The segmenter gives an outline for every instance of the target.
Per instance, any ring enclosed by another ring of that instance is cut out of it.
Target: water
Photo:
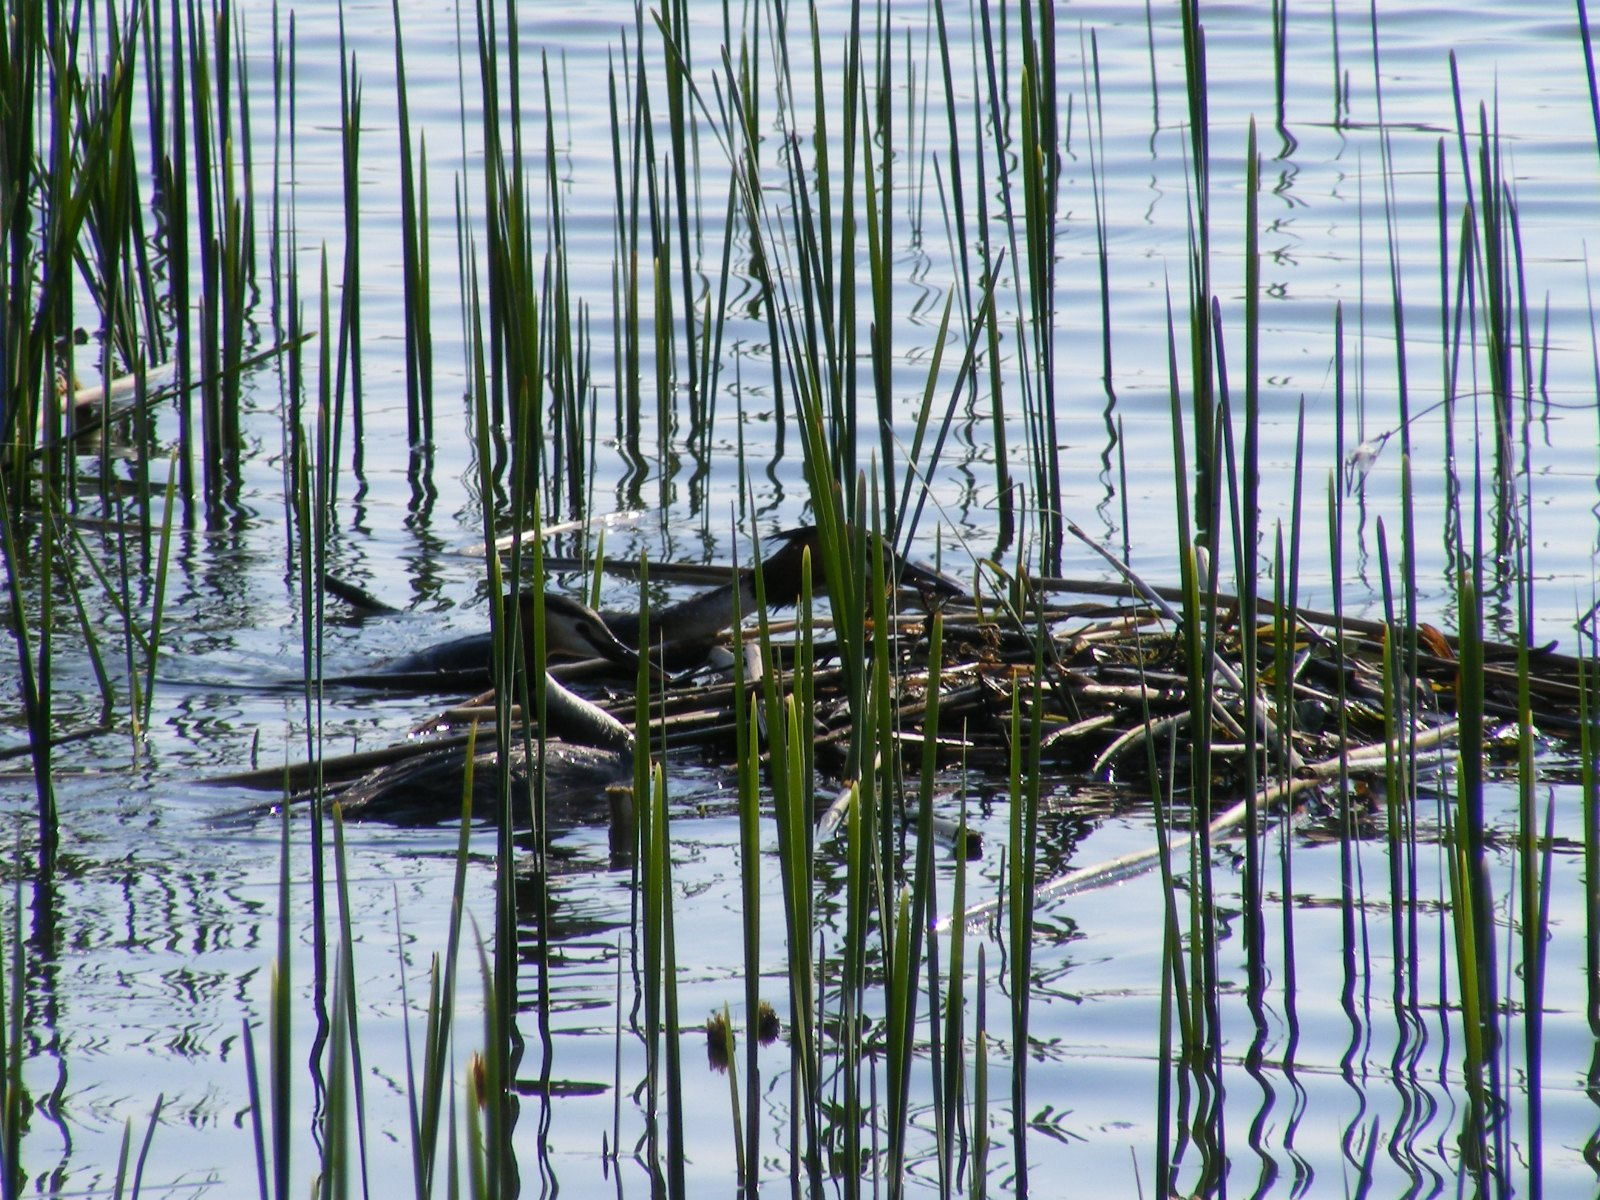
[[[142,1130],[159,1092],[165,1100],[145,1176],[147,1194],[241,1195],[255,1176],[241,1029],[264,1030],[277,925],[278,829],[273,820],[221,820],[254,796],[200,786],[209,775],[305,757],[303,702],[284,682],[300,673],[298,586],[287,563],[277,379],[266,369],[250,378],[249,454],[236,519],[203,534],[179,534],[152,734],[135,759],[127,736],[109,735],[62,751],[63,873],[48,898],[22,873],[19,916],[31,937],[24,1078],[35,1105],[23,1151],[35,1187],[83,1193],[105,1188],[127,1120]],[[1495,104],[1515,182],[1541,381],[1528,426],[1539,637],[1573,647],[1572,615],[1589,607],[1594,575],[1597,436],[1584,234],[1596,223],[1596,148],[1572,10],[1483,2],[1447,23],[1418,9],[1381,14],[1381,73],[1405,298],[1424,617],[1449,624],[1440,374],[1435,158],[1442,143],[1452,196],[1451,257],[1462,190],[1446,46],[1456,49],[1465,111]],[[1396,430],[1396,371],[1371,38],[1364,6],[1292,10],[1285,141],[1275,128],[1266,7],[1207,6],[1217,277],[1234,380],[1240,380],[1245,125],[1257,118],[1262,155],[1264,529],[1288,518],[1298,403],[1308,412],[1305,603],[1327,607],[1325,480],[1339,469],[1333,448],[1333,305],[1343,303],[1349,356],[1347,448]],[[1165,307],[1182,305],[1187,214],[1181,44],[1174,11],[1157,10],[1153,39],[1137,6],[1098,4],[1060,12],[1061,87],[1073,98],[1057,278],[1064,510],[1156,583],[1176,581]],[[1272,832],[1269,851],[1292,850],[1292,893],[1272,895],[1272,973],[1282,976],[1281,916],[1294,917],[1296,990],[1274,990],[1258,1036],[1244,1001],[1241,940],[1220,946],[1233,1191],[1349,1188],[1376,1138],[1374,1193],[1453,1191],[1463,1093],[1451,971],[1437,977],[1443,905],[1423,914],[1418,1009],[1394,1009],[1389,914],[1376,903],[1362,914],[1366,962],[1340,959],[1340,850],[1325,819]],[[360,622],[330,608],[327,670],[344,672],[484,623],[481,511],[471,450],[449,193],[459,175],[481,211],[481,147],[459,124],[455,9],[403,5],[412,122],[429,135],[439,436],[431,497],[416,505],[407,474],[392,47],[388,5],[348,6],[346,28],[366,86],[361,169],[366,396],[365,488],[336,509],[335,570],[408,609],[404,617]],[[576,291],[589,298],[602,413],[595,509],[658,508],[608,536],[617,557],[728,561],[743,488],[766,533],[807,519],[797,441],[776,436],[763,321],[731,304],[726,392],[703,479],[685,449],[633,485],[610,428],[614,231],[606,72],[633,11],[599,4],[580,14],[523,11],[525,96],[536,96],[539,52],[553,65],[559,176]],[[1028,1115],[1035,1195],[1070,1177],[1084,1194],[1152,1192],[1160,989],[1160,887],[1149,875],[1045,904],[1038,915]],[[639,1194],[641,1045],[625,1029],[617,1094],[616,995],[631,1005],[628,874],[611,870],[604,830],[580,829],[560,839],[551,898],[551,1104],[527,1094],[518,1136],[526,1185],[537,1186],[536,1128],[548,1117],[546,1171],[568,1195],[613,1194],[600,1151],[620,1122],[622,1190]],[[348,830],[371,1167],[380,1187],[410,1180],[399,974],[405,968],[412,1023],[448,921],[454,830]],[[1585,1019],[1579,798],[1554,753],[1535,793],[1556,812],[1543,1091],[1548,1194],[1593,1194],[1596,1176],[1582,1154],[1600,1119],[1581,1087],[1594,1039]],[[695,931],[678,949],[685,1020],[741,1005],[738,833],[725,774],[690,762],[673,764],[677,907]],[[949,164],[936,102],[897,150],[924,192],[897,194],[895,386],[903,442],[924,385],[951,267],[932,174]],[[322,246],[341,261],[336,28],[328,7],[296,10],[299,118],[293,193],[307,294]],[[1092,864],[1151,844],[1149,810],[1134,793],[1086,793],[1062,781],[1042,825],[1045,872]],[[925,556],[959,532],[987,554],[996,540],[989,424],[960,422],[919,545]],[[1399,536],[1399,436],[1385,444],[1351,511],[1342,584],[1350,611],[1378,611],[1377,524]],[[690,1036],[691,1195],[729,1188],[732,1143],[725,1079],[697,1065],[698,1037]],[[322,732],[330,751],[388,744],[419,716],[419,701],[336,693]],[[310,899],[303,822],[293,830],[295,1058],[310,1054]],[[764,828],[762,963],[775,1007],[787,1011],[775,837]],[[244,5],[259,153],[270,153],[270,7]],[[1008,813],[993,780],[968,780],[988,849],[970,884],[979,897],[995,892]],[[787,1050],[764,1049],[767,1175],[779,1189],[787,1114]],[[1108,247],[1114,402],[1099,379],[1102,331],[1091,183],[1098,172]],[[466,901],[481,927],[492,914],[492,836],[476,833]],[[63,657],[55,667],[69,725],[95,711],[88,664]],[[992,1104],[1005,1104],[1012,1051],[998,993],[991,996]],[[1080,45],[1095,33],[1105,125],[1089,127]],[[295,1179],[311,1172],[312,1084],[300,1074]],[[967,14],[950,14],[957,92],[973,95]],[[926,13],[916,6],[890,15],[916,48],[920,105]],[[990,1190],[1012,1192],[1007,1125],[997,1124]],[[1386,852],[1378,838],[1356,847],[1367,885],[1381,892]],[[1515,787],[1500,778],[1490,795],[1498,829],[1514,829]],[[32,786],[19,771],[3,781],[24,838]],[[912,1181],[932,1180],[926,1095],[912,1117],[927,1136]],[[1104,577],[1101,561],[1069,544],[1068,573]],[[1442,862],[1427,860],[1421,894],[1445,895]],[[847,7],[819,8],[825,38],[843,33]],[[721,228],[719,188],[706,185],[708,238]],[[696,49],[708,68],[720,31],[709,18]],[[721,173],[710,136],[700,140],[708,181]],[[470,1021],[480,993],[469,971],[462,997]],[[1502,847],[1497,879],[1510,890],[1511,850]],[[1025,441],[1014,414],[1006,433],[1015,458]],[[626,603],[632,584],[612,579],[606,598]],[[642,444],[656,446],[653,406],[647,403]],[[739,439],[758,471],[738,477]],[[1335,91],[1344,86],[1350,109],[1335,125]],[[1455,466],[1471,482],[1470,441]],[[1239,882],[1222,849],[1223,886]]]

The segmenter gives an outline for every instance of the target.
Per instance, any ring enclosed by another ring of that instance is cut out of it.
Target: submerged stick
[[[1262,812],[1302,792],[1319,789],[1341,769],[1379,767],[1388,757],[1404,748],[1419,750],[1439,745],[1455,736],[1459,729],[1457,722],[1449,722],[1384,743],[1372,743],[1304,767],[1306,774],[1259,791],[1253,800]],[[1034,903],[1115,883],[1156,866],[1162,856],[1159,847],[1153,847],[1059,875],[1033,890]],[[937,919],[935,929],[947,930],[959,921],[971,929],[997,912],[1000,902],[997,897]],[[1244,821],[1252,803],[1252,797],[1238,801],[1209,824],[1209,831],[1214,838]],[[1169,843],[1168,851],[1174,858],[1193,843],[1195,835],[1185,835]]]
[[[464,733],[395,744],[377,749],[327,757],[319,760],[325,779],[332,781],[360,775],[377,767],[467,742],[468,735]],[[287,785],[298,790],[308,786],[317,763],[310,761],[203,778],[195,781],[204,786],[234,786],[266,790]]]
[[[1067,522],[1067,530],[1093,550],[1124,577],[1152,606],[1156,607],[1176,623],[1181,623],[1181,618],[1175,609],[1129,567],[1109,551],[1092,540],[1075,523]],[[1256,722],[1285,756],[1291,770],[1298,771],[1304,763],[1291,739],[1284,734],[1272,720],[1264,705],[1256,705]],[[1211,652],[1211,667],[1228,685],[1242,694],[1245,690],[1244,682],[1236,670],[1213,648]]]

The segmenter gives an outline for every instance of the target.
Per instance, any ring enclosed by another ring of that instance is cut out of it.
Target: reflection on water
[[[1571,598],[1589,593],[1596,542],[1595,441],[1584,231],[1594,225],[1592,125],[1571,29],[1519,6],[1483,4],[1442,31],[1436,13],[1382,12],[1383,98],[1407,316],[1411,424],[1397,417],[1395,347],[1367,13],[1293,14],[1282,108],[1272,78],[1264,11],[1207,9],[1218,292],[1233,370],[1238,371],[1244,126],[1278,124],[1263,142],[1262,528],[1289,519],[1294,467],[1306,470],[1306,546],[1326,541],[1325,478],[1343,481],[1345,452],[1369,447],[1369,470],[1351,486],[1342,572],[1306,550],[1301,602],[1323,606],[1336,584],[1353,610],[1379,609],[1379,529],[1400,530],[1401,442],[1411,447],[1422,615],[1447,623],[1454,584],[1453,489],[1472,486],[1478,381],[1459,381],[1453,431],[1444,411],[1436,161],[1459,158],[1444,42],[1455,37],[1465,105],[1494,102],[1514,155],[1523,254],[1537,285],[1539,384],[1522,424],[1541,600],[1534,635],[1571,644]],[[209,775],[300,760],[308,753],[297,564],[288,542],[278,378],[270,364],[247,377],[246,451],[219,521],[176,532],[152,728],[139,741],[118,728],[57,752],[63,852],[49,882],[31,865],[33,782],[18,758],[0,776],[15,851],[0,854],[4,926],[21,928],[26,1167],[37,1190],[107,1191],[126,1122],[140,1132],[161,1099],[146,1189],[223,1196],[249,1189],[255,1162],[242,1029],[264,1030],[278,926],[279,831],[274,819],[222,819],[256,798],[200,785]],[[1395,854],[1376,799],[1350,840],[1337,813],[1312,809],[1269,827],[1262,844],[1267,925],[1245,921],[1243,847],[1226,841],[1213,849],[1214,989],[1190,1058],[1173,1060],[1162,893],[1153,873],[1046,903],[1036,917],[1029,1045],[1013,1046],[994,979],[1009,952],[1001,925],[974,930],[989,959],[990,1189],[1016,1191],[1008,1121],[1011,1060],[1028,1058],[1029,1171],[1038,1195],[1069,1175],[1086,1192],[1157,1194],[1154,1148],[1164,1140],[1184,1190],[1226,1174],[1232,1192],[1442,1195],[1479,1147],[1464,1143],[1463,1046],[1440,797],[1424,789],[1413,802],[1414,853]],[[1062,166],[1056,349],[1063,510],[1156,581],[1176,578],[1166,310],[1190,252],[1180,45],[1171,13],[1092,4],[1071,13],[1096,35],[1099,81],[1092,126],[1073,127]],[[617,251],[606,71],[631,7],[587,13],[524,12],[524,38],[560,62],[555,139],[569,270],[590,307],[592,460],[571,460],[552,509],[643,513],[607,533],[612,557],[702,562],[749,553],[734,529],[790,527],[806,518],[809,487],[785,424],[751,247],[735,238],[715,407],[616,414],[628,380],[613,380],[612,267]],[[483,509],[508,510],[510,449],[493,431],[489,496],[480,493],[462,341],[453,228],[435,230],[437,444],[413,458],[406,431],[387,12],[347,30],[365,75],[363,440],[349,443],[327,565],[406,611],[368,620],[330,606],[323,649],[329,674],[362,668],[484,624]],[[518,1143],[524,1187],[586,1195],[642,1187],[644,1037],[634,881],[599,826],[566,830],[518,880],[521,1036]],[[378,1180],[410,1180],[405,1051],[450,914],[455,830],[347,829],[368,1139]],[[1549,1194],[1591,1194],[1600,1171],[1600,1022],[1585,964],[1581,786],[1553,751],[1536,792],[1553,825],[1540,1132]],[[687,1039],[724,1007],[744,1031],[739,827],[727,763],[683,756],[670,769],[680,999]],[[985,393],[962,390],[919,553],[967,571],[965,548],[1014,566],[1026,539],[1001,525],[997,495],[1030,435],[1014,412],[996,429]],[[954,234],[922,188],[896,193],[890,435],[864,424],[857,443],[906,455],[952,278]],[[302,265],[342,235],[333,15],[312,5],[297,14],[296,220]],[[1051,778],[1039,845],[1041,878],[1148,848],[1154,837],[1144,785]],[[436,205],[456,179],[481,192],[481,147],[460,144],[454,10],[406,12],[412,121],[427,126]],[[328,981],[314,978],[310,835],[296,818],[290,850],[293,1055],[311,1059]],[[689,1192],[726,1192],[733,1149],[728,1082],[689,1054]],[[1001,891],[1009,812],[993,778],[950,774],[940,813],[984,835],[968,894],[987,899]],[[393,742],[420,713],[402,698],[329,693],[317,732],[327,754]],[[759,1051],[764,1180],[782,1188],[793,1134],[788,1049],[782,1040]],[[67,730],[98,724],[100,692],[66,605],[56,605],[55,715]],[[825,998],[843,938],[844,863],[825,846],[815,882]],[[1513,780],[1489,781],[1496,894],[1512,894],[1518,797]],[[950,181],[938,119],[920,116],[893,153],[897,171]],[[787,1014],[786,933],[775,901],[759,915],[763,999]],[[486,938],[493,909],[493,833],[475,829],[464,903]],[[295,1179],[309,1173],[321,1103],[310,1068],[295,1076]],[[914,1095],[912,1182],[933,1186],[937,1171],[931,1097]],[[1507,1162],[1531,1146],[1529,1083],[1511,1080],[1515,1110],[1491,1134]],[[245,4],[256,105],[268,104],[270,12]],[[1344,304],[1349,360],[1345,427],[1336,427],[1332,308]],[[1489,580],[1490,623],[1515,629],[1515,596],[1505,576]],[[465,1030],[482,1004],[475,945],[463,951]],[[757,871],[766,897],[781,887],[769,822]],[[964,99],[972,32],[958,19],[950,29]],[[90,620],[118,627],[103,591],[83,583]],[[1075,59],[1062,76],[1080,118],[1090,107]],[[719,273],[721,247],[700,230],[703,280]],[[950,905],[956,867],[941,856],[936,905]],[[0,711],[10,748],[26,737],[11,701]],[[1010,371],[1023,330],[1008,324],[998,348]],[[594,546],[571,534],[549,550],[580,559]],[[89,526],[81,536],[109,561],[113,535]],[[915,109],[925,94],[897,80],[891,102]],[[849,14],[824,4],[817,17],[831,37]],[[1299,462],[1295,426],[1303,400],[1311,434]],[[1500,1068],[1515,1078],[1523,1048],[1508,1041]],[[632,582],[604,579],[605,599],[625,602]],[[722,169],[708,138],[700,150],[708,182]],[[923,16],[893,13],[918,45]]]

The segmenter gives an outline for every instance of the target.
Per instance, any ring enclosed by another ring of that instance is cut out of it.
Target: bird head
[[[634,671],[639,668],[638,653],[618,640],[598,613],[579,601],[558,593],[545,592],[542,599],[546,654],[579,658],[599,658]],[[526,645],[533,646],[532,625],[535,615],[535,596],[525,592],[520,598]]]

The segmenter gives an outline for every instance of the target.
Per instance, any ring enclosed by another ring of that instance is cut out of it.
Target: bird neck
[[[545,685],[546,722],[549,729],[562,734],[567,740],[623,752],[632,751],[634,740],[631,729],[596,705],[572,692],[554,677],[547,675]]]

